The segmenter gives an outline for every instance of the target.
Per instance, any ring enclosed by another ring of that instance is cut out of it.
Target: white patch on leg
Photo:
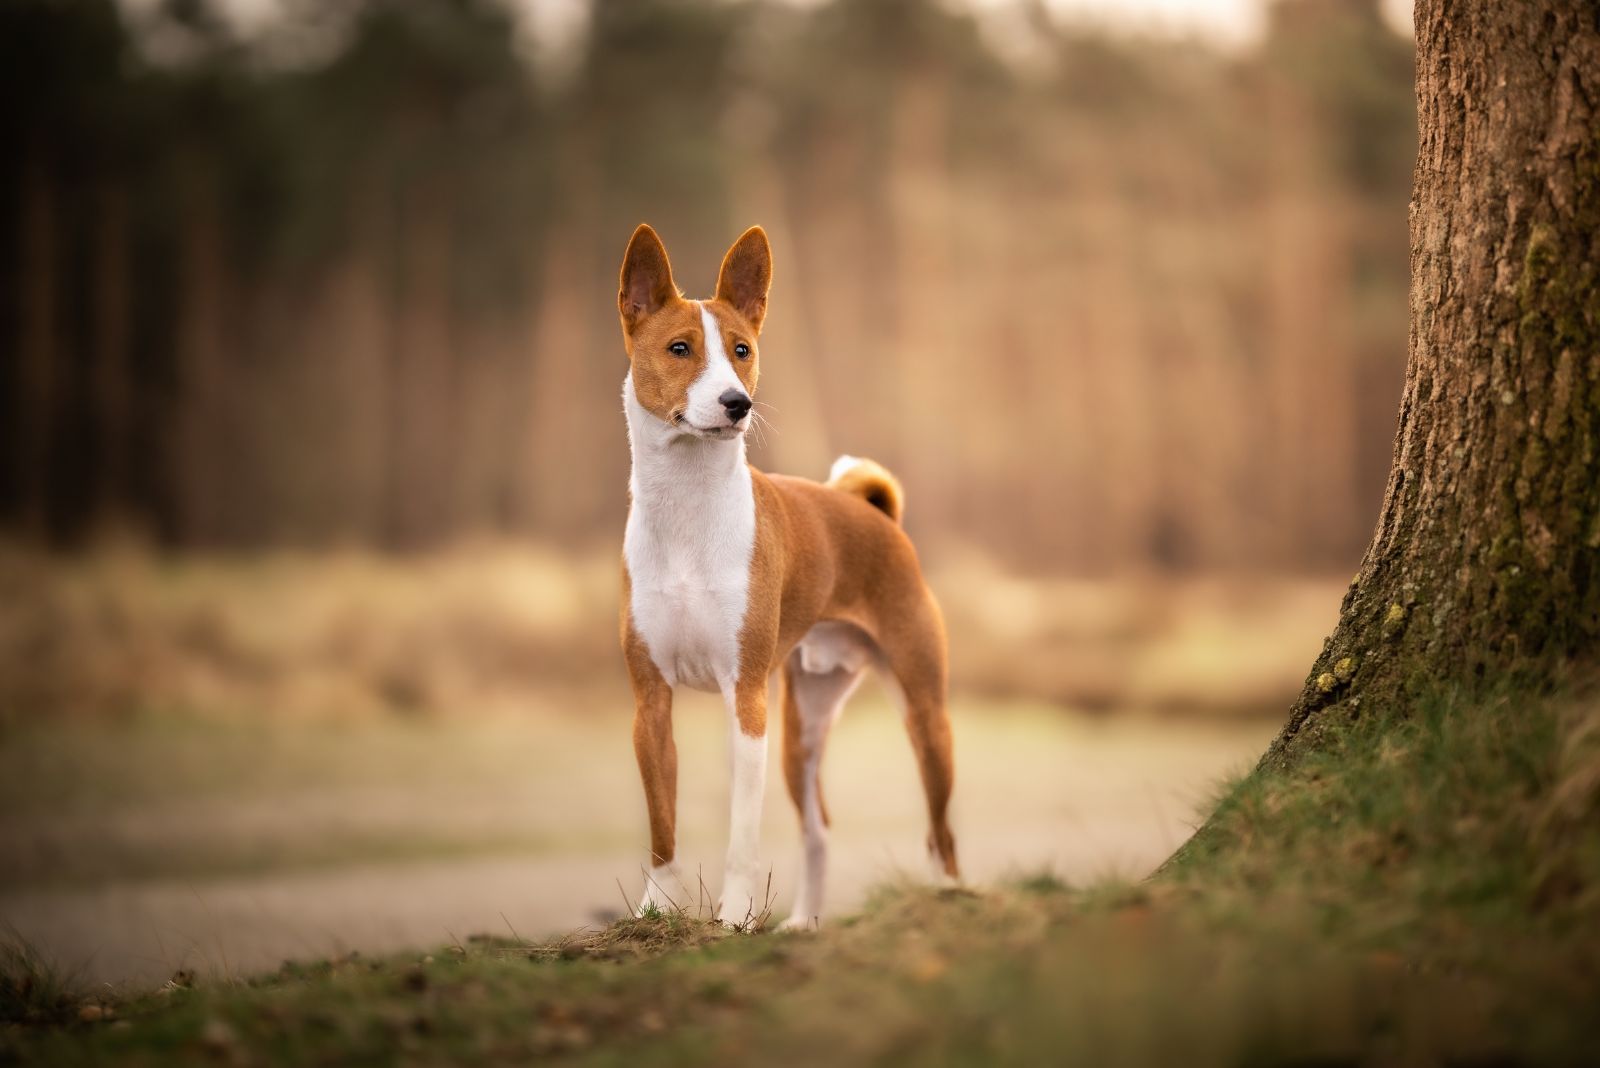
[[[646,872],[644,888],[635,915],[642,915],[653,910],[665,910],[685,907],[687,890],[675,865],[656,865]]]
[[[800,734],[805,753],[801,807],[802,875],[791,914],[779,929],[811,929],[819,926],[824,903],[827,870],[828,834],[820,793],[820,764],[828,733],[874,657],[875,648],[864,633],[849,624],[823,621],[811,627],[794,652],[791,696],[800,715]]]
[[[791,915],[779,926],[780,930],[813,929],[819,926],[824,897],[827,863],[828,830],[822,815],[818,776],[821,756],[821,741],[826,732],[827,722],[818,723],[808,718],[803,722],[802,731],[807,747],[801,817],[803,842],[801,880]]]
[[[767,740],[765,734],[752,738],[739,728],[730,691],[728,699],[730,722],[731,780],[730,829],[721,900],[718,912],[719,921],[733,927],[749,927],[767,913],[767,882],[759,858],[759,841],[767,762]]]

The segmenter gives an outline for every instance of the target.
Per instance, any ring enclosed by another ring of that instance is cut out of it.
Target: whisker
[[[760,413],[752,411],[751,415],[752,419],[751,427],[755,434],[758,445],[765,445],[767,429],[772,428],[774,433],[782,433],[775,428],[773,424]]]

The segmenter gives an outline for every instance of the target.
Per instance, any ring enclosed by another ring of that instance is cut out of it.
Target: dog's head
[[[621,269],[618,302],[634,390],[640,405],[661,421],[695,436],[717,440],[738,437],[748,428],[758,376],[757,340],[764,317],[772,272],[771,249],[761,227],[749,228],[733,245],[723,258],[714,299],[703,301],[684,300],[675,285],[665,247],[652,227],[641,223],[630,240]]]

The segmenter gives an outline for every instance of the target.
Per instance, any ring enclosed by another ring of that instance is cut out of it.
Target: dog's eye
[[[669,346],[669,352],[673,355],[679,357],[687,357],[690,353],[690,347],[685,341],[674,341]]]
[[[741,341],[734,346],[734,350],[736,357],[742,360],[750,357],[750,347]]]

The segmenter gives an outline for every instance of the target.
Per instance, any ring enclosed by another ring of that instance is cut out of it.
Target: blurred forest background
[[[908,484],[910,526],[953,617],[957,684],[1106,705],[1137,685],[1191,704],[1286,698],[1365,543],[1385,478],[1406,345],[1406,205],[1415,144],[1411,42],[1382,17],[1377,0],[1282,0],[1267,7],[1264,36],[1233,48],[1179,36],[1114,33],[1028,3],[973,8],[930,0],[599,0],[505,6],[492,0],[283,0],[247,31],[207,0],[7,0],[0,8],[0,424],[0,565],[3,710],[66,707],[149,690],[161,664],[187,658],[245,685],[305,686],[308,662],[383,661],[360,690],[392,708],[439,707],[442,679],[613,674],[615,562],[627,500],[615,271],[636,222],[658,226],[689,294],[708,294],[722,250],[749,223],[767,226],[778,257],[761,392],[773,427],[751,454],[765,468],[818,476],[844,450],[881,459]],[[299,570],[162,584],[196,561],[261,559],[261,551],[300,553]],[[1128,651],[1159,629],[1220,639],[1173,642],[1161,665]],[[106,545],[138,546],[145,570],[104,562]],[[461,544],[493,547],[463,563]]]
[[[1148,870],[1182,841],[1209,782],[1258,753],[1299,685],[1365,544],[1384,483],[1406,353],[1407,203],[1415,145],[1411,42],[1368,0],[1282,0],[1266,7],[1261,33],[1234,41],[1072,21],[1048,3],[812,0],[0,0],[0,647],[0,921],[100,977],[165,980],[183,960],[255,968],[328,946],[434,945],[447,930],[572,928],[634,884],[644,836],[615,620],[628,458],[619,394],[625,366],[614,302],[623,245],[641,219],[661,230],[688,293],[708,294],[723,250],[750,223],[767,226],[777,255],[760,390],[772,428],[751,451],[759,466],[820,477],[839,451],[879,458],[907,483],[909,526],[949,623],[965,861],[974,880],[1047,864],[1066,878]],[[835,735],[828,790],[837,803],[839,908],[923,847],[917,774],[888,701],[869,689]],[[725,733],[716,701],[688,697],[678,718],[683,856],[716,858],[725,841]],[[784,889],[794,821],[773,775],[767,838]]]
[[[51,544],[71,544],[111,524],[180,547],[369,545],[412,550],[491,530],[578,546],[620,531],[627,453],[617,409],[624,364],[614,312],[615,269],[631,227],[648,218],[664,235],[689,293],[709,293],[720,254],[743,226],[760,221],[774,234],[778,263],[762,396],[777,407],[757,465],[819,476],[840,450],[876,456],[909,482],[915,532],[970,543],[1025,569],[1093,576],[1120,569],[1348,571],[1364,545],[1386,472],[1405,347],[1406,207],[1414,142],[1410,43],[1384,24],[1374,0],[1287,0],[1272,7],[1265,41],[1234,55],[1191,41],[1123,40],[1033,14],[1024,55],[991,45],[999,31],[934,0],[854,0],[818,5],[710,0],[593,0],[584,23],[542,49],[492,0],[291,2],[265,31],[242,37],[202,0],[119,8],[108,0],[10,0],[0,8],[0,275],[6,441],[0,519]]]

